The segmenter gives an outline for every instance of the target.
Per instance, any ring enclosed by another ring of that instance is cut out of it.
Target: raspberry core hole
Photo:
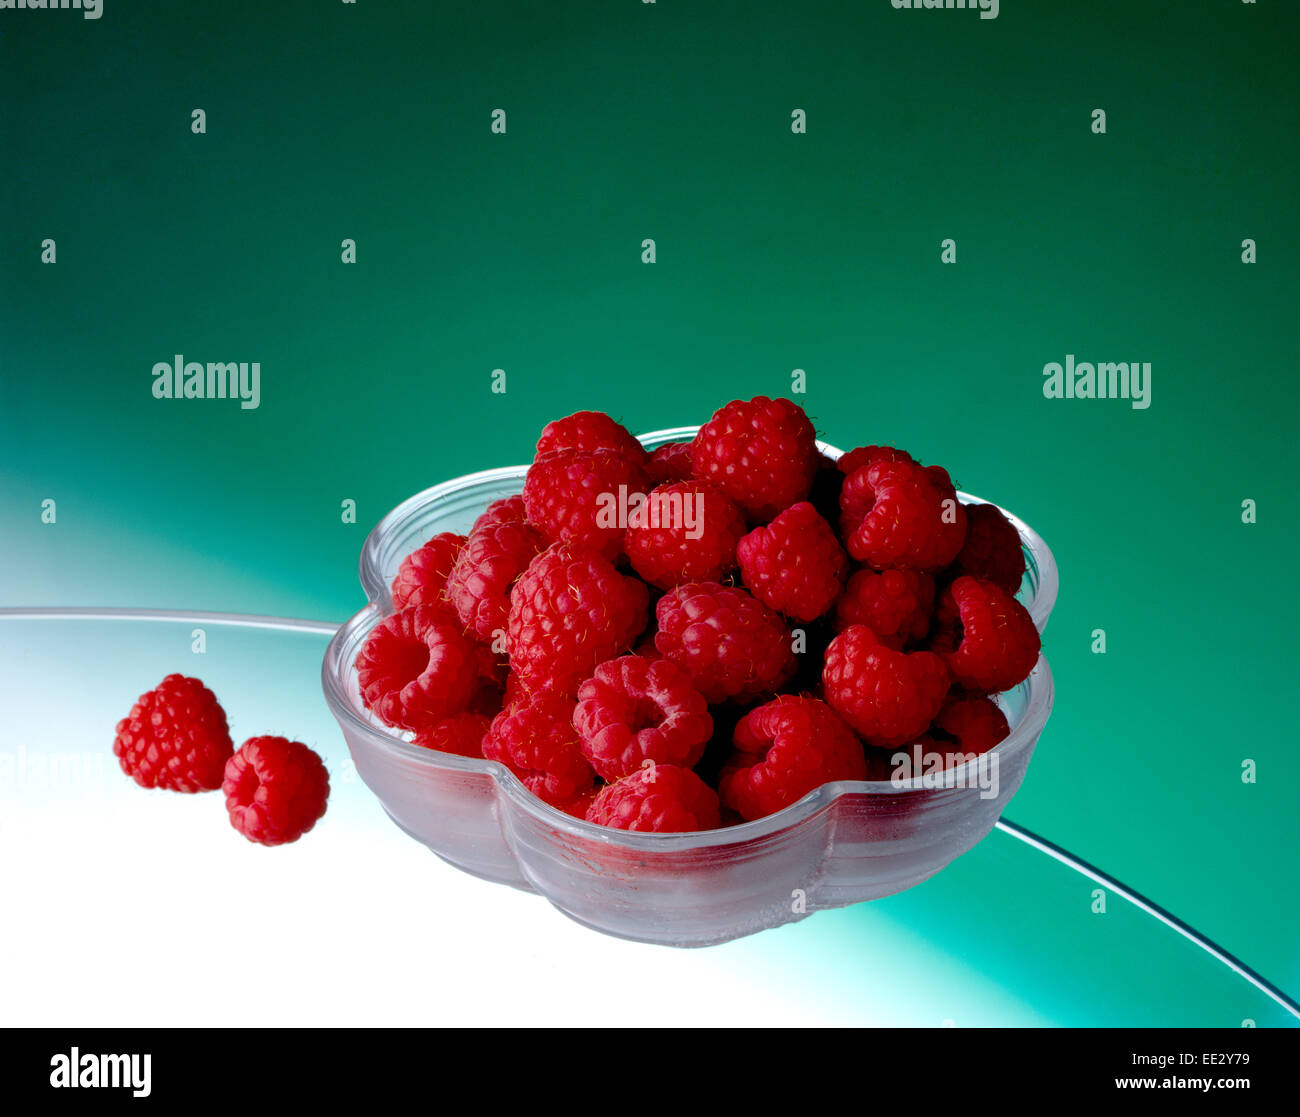
[[[252,803],[260,786],[260,780],[253,767],[249,764],[241,773],[235,789],[235,800],[243,804]]]
[[[403,640],[392,656],[392,672],[403,686],[415,680],[427,670],[431,657],[429,648],[422,640]]]
[[[635,703],[629,715],[628,722],[629,727],[634,733],[647,729],[657,728],[663,723],[663,712],[655,702],[648,698],[638,698]]]

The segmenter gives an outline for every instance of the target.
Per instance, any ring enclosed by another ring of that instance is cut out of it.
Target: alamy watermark
[[[997,19],[999,12],[1000,0],[890,0],[891,6],[897,10],[943,9],[950,10],[978,10],[982,19]]]
[[[75,10],[81,10],[84,19],[97,20],[103,15],[103,0],[0,0],[0,10],[9,9]]]
[[[617,493],[603,492],[597,495],[596,527],[603,529],[657,529],[680,530],[690,540],[699,540],[703,534],[703,494],[699,492],[629,492],[627,485],[620,485]]]
[[[185,361],[183,354],[176,354],[172,363],[160,362],[153,366],[152,395],[158,399],[239,399],[241,409],[252,410],[260,406],[260,362],[209,362]]]
[[[1050,399],[1129,399],[1133,409],[1145,410],[1151,406],[1152,366],[1150,362],[1076,362],[1073,354],[1068,354],[1064,363],[1050,362],[1043,366],[1043,396]]]
[[[981,753],[950,752],[926,750],[921,743],[916,743],[907,751],[899,751],[892,754],[891,783],[896,787],[911,786],[929,789],[964,788],[978,788],[982,799],[997,798],[1000,789],[999,770],[999,757],[996,751]]]

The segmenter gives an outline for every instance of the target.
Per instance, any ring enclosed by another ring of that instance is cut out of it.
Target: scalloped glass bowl
[[[362,549],[360,576],[369,604],[338,631],[326,650],[322,672],[324,695],[344,735],[358,772],[396,824],[449,863],[478,876],[542,894],[568,916],[603,933],[676,947],[712,945],[801,918],[815,911],[888,896],[926,880],[987,835],[1020,785],[1054,699],[1050,668],[1043,657],[1025,683],[999,699],[1011,726],[1011,735],[987,755],[997,768],[957,768],[949,786],[843,781],[823,786],[777,814],[722,830],[678,835],[641,834],[599,827],[568,816],[537,799],[501,764],[420,749],[372,717],[361,702],[354,662],[369,633],[392,610],[390,584],[404,556],[440,531],[465,532],[489,502],[521,491],[525,465],[480,472],[437,485],[401,503],[374,528]],[[1043,540],[1018,518],[1006,513],[1021,535],[1028,568],[1020,596],[1042,632],[1058,591],[1055,562]],[[685,427],[641,436],[648,447],[692,437],[697,428]]]

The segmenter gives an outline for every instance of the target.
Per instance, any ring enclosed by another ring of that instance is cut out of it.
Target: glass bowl
[[[326,701],[341,728],[358,772],[397,826],[452,865],[477,876],[539,893],[572,919],[607,934],[645,942],[684,947],[719,943],[806,917],[813,912],[892,895],[930,877],[986,836],[1020,785],[1053,702],[1052,676],[1043,656],[1025,683],[998,698],[1011,726],[1010,735],[985,757],[949,772],[946,787],[920,777],[899,785],[888,781],[842,781],[824,785],[775,815],[719,830],[684,834],[641,834],[597,826],[562,813],[534,796],[500,763],[421,749],[373,717],[361,702],[354,659],[373,628],[393,610],[389,588],[402,559],[436,532],[465,532],[490,501],[521,492],[526,465],[473,473],[432,487],[400,504],[373,529],[363,547],[359,573],[369,604],[339,629],[326,650],[321,674]],[[1017,517],[1006,513],[1020,534],[1028,568],[1020,596],[1042,632],[1058,591],[1055,561],[1042,539]],[[647,448],[691,438],[697,427],[683,427],[641,436]],[[823,451],[836,458],[841,452],[823,444]],[[965,504],[982,501],[959,493]]]

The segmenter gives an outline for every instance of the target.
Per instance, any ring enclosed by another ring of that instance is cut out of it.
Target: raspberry
[[[618,513],[632,493],[644,494],[647,484],[645,470],[616,451],[599,450],[590,452],[561,452],[537,458],[529,469],[525,479],[523,497],[529,520],[552,542],[573,543],[591,548],[613,560],[621,553],[625,524]]]
[[[609,561],[590,549],[556,544],[534,559],[513,591],[508,622],[508,642],[511,668],[529,689],[548,687],[572,695],[597,665],[631,648],[647,624],[649,592],[642,581],[620,574]]]
[[[818,459],[814,427],[800,408],[788,399],[770,399],[761,395],[750,401],[733,401],[722,408],[697,432],[692,449],[693,472],[697,478],[712,481],[753,520],[764,521],[809,495]]]
[[[867,768],[863,747],[849,727],[829,705],[814,698],[783,695],[752,710],[741,719],[734,732],[735,751],[722,772],[719,787],[721,803],[750,821],[783,809],[823,784],[840,780],[866,780]]]
[[[737,551],[744,583],[759,601],[795,620],[809,622],[828,611],[842,591],[848,560],[831,527],[808,502],[800,502],[783,511],[767,526],[754,529],[740,541]]]
[[[965,532],[965,512],[953,493],[939,484],[938,475],[918,466],[899,462],[880,461],[862,467],[847,477],[841,495],[841,529],[850,556],[877,569],[896,567],[932,572],[949,564],[961,549]]]
[[[949,688],[949,675],[942,658],[927,651],[908,653],[892,650],[881,643],[870,629],[863,625],[852,625],[833,640],[827,650],[823,673],[826,701],[873,747],[885,748],[912,742],[927,728],[938,713]]]
[[[482,743],[491,723],[491,718],[477,713],[463,712],[444,719],[417,734],[413,740],[414,744],[436,751],[467,757],[483,757]]]
[[[588,811],[586,820],[596,824],[631,831],[670,833],[716,829],[721,825],[718,798],[715,792],[689,769],[667,764],[652,764],[600,790]]]
[[[650,455],[630,431],[601,411],[580,411],[561,419],[550,422],[543,430],[536,447],[535,459],[556,453],[588,452],[606,450],[617,452],[636,465],[644,467]]]
[[[737,566],[737,544],[745,533],[745,520],[737,506],[714,486],[705,482],[686,481],[663,485],[653,490],[635,520],[631,516],[623,544],[632,566],[642,578],[661,589],[669,589],[684,582],[719,579]]]
[[[437,607],[424,605],[405,609],[380,623],[370,634],[357,657],[358,680],[364,704],[387,725],[418,732],[465,708],[473,696],[478,678],[478,664],[473,645]]]
[[[968,575],[989,580],[1012,596],[1019,591],[1026,567],[1019,533],[995,505],[977,504],[966,507],[967,525],[964,543],[949,571],[952,578]]]
[[[869,445],[845,452],[836,462],[837,467],[841,474],[846,477],[867,465],[883,462],[889,462],[919,465],[913,457],[907,452],[893,447],[873,445]]]
[[[527,513],[521,494],[499,499],[489,504],[472,525],[471,534],[477,529],[485,529],[491,526],[509,523],[526,523]]]
[[[403,560],[392,584],[393,609],[397,610],[420,604],[441,604],[448,576],[466,541],[466,536],[451,533],[441,533],[433,537]]]
[[[951,753],[982,754],[990,750],[1009,735],[1008,721],[1002,711],[989,697],[969,697],[949,698],[936,718],[927,736],[937,749]]]
[[[585,755],[600,777],[610,782],[634,773],[645,761],[691,768],[700,760],[714,729],[704,697],[696,690],[686,672],[670,660],[626,656],[604,662],[578,690],[578,702],[573,721]]]
[[[502,763],[516,775],[531,792],[548,803],[563,809],[594,786],[595,774],[581,750],[579,739],[571,723],[576,704],[567,696],[550,690],[541,690],[524,697],[495,717],[482,741],[483,757]]]
[[[991,582],[968,576],[958,577],[942,595],[936,610],[931,648],[942,655],[955,681],[970,690],[992,693],[1011,689],[1026,679],[1037,662],[1040,649],[1040,636],[1027,610],[1010,595]]]
[[[328,773],[319,755],[304,744],[278,736],[259,736],[248,739],[225,765],[222,787],[231,824],[250,841],[269,846],[294,842],[311,830],[326,811],[330,787]]]
[[[924,638],[928,634],[936,591],[933,577],[922,572],[891,570],[880,572],[861,570],[851,575],[836,609],[836,625],[838,632],[857,624],[866,625],[885,646],[899,650]]]
[[[213,694],[199,679],[170,673],[158,686],[139,696],[127,717],[118,722],[113,748],[123,771],[144,788],[159,788],[189,793],[221,788],[225,764],[234,751],[225,713]]]
[[[656,485],[689,480],[693,477],[692,443],[688,442],[662,444],[651,454],[646,465],[646,472],[650,483]]]
[[[481,642],[491,643],[496,633],[505,629],[512,587],[531,561],[546,545],[541,533],[521,520],[501,518],[515,515],[515,505],[498,502],[488,509],[475,524],[447,581],[446,596],[467,632]],[[516,509],[522,513],[522,501]]]
[[[733,697],[743,701],[776,691],[793,677],[797,666],[791,646],[791,635],[781,618],[741,588],[723,586],[714,582],[699,582],[677,587],[661,598],[656,607],[658,626],[654,644],[660,653],[686,669],[697,688],[711,705]]]

